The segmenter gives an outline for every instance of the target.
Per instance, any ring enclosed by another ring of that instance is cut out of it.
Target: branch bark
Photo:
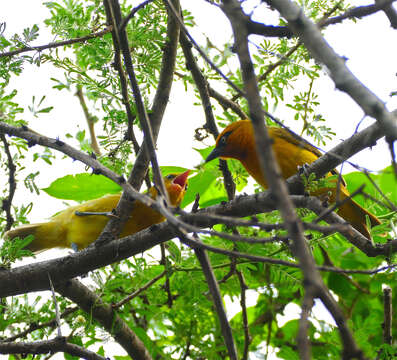
[[[147,360],[151,360],[152,358],[142,341],[116,313],[112,306],[102,301],[102,299],[80,282],[74,279],[66,282],[58,283],[54,285],[57,292],[73,301],[82,309],[89,314],[103,326],[127,352],[132,359]]]

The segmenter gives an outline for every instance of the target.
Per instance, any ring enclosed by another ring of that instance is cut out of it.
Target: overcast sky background
[[[372,91],[385,102],[390,110],[396,109],[397,100],[388,95],[397,89],[396,74],[396,33],[390,26],[388,20],[381,11],[356,22],[346,21],[342,24],[329,26],[325,33],[325,38],[340,55],[346,57],[348,66],[359,79]],[[63,78],[62,72],[54,69],[46,63],[39,67],[27,65],[21,76],[12,78],[9,90],[18,89],[17,101],[26,108],[31,104],[33,94],[37,99],[46,94],[47,98],[43,106],[55,106],[54,110],[35,119],[27,109],[20,117],[30,122],[30,127],[43,134],[65,140],[64,133],[72,131],[70,127],[79,126],[82,130],[86,128],[85,119],[77,98],[73,93],[60,92],[51,88],[54,84],[49,78]],[[186,94],[183,87],[175,82],[158,141],[158,156],[160,165],[174,165],[192,168],[202,160],[192,148],[194,129],[203,125],[205,121],[202,108],[192,104],[196,101],[191,92]],[[316,81],[314,90],[319,94],[320,104],[319,111],[329,122],[327,123],[338,135],[323,148],[328,150],[353,134],[357,125],[363,116],[361,109],[346,95],[336,90],[332,81],[327,77],[324,69],[321,81]],[[43,27],[43,21],[49,14],[41,2],[28,0],[13,0],[4,5],[0,14],[0,22],[6,22],[6,37],[22,32],[24,28],[39,24],[40,28],[40,36],[34,45],[46,44],[57,39]],[[231,31],[229,23],[220,10],[203,1],[181,0],[182,7],[191,10],[198,27],[190,30],[196,40],[203,41],[205,33],[215,45],[221,45],[231,38]],[[31,222],[42,221],[66,206],[61,200],[53,199],[42,191],[39,197],[26,190],[20,181],[16,194],[15,204],[33,202],[34,206],[29,218]],[[86,171],[82,164],[67,159],[50,166],[37,165],[41,172],[38,182],[40,188],[46,187],[54,180],[63,175]],[[352,161],[373,171],[382,169],[390,163],[390,156],[382,140],[373,150],[366,150],[355,156]],[[286,125],[296,130],[296,122],[292,120],[293,112],[283,106],[279,106],[273,114],[280,119],[284,119]],[[308,83],[294,83],[295,92],[307,91]],[[65,255],[65,251],[45,252],[45,259]],[[374,119],[365,118],[359,129],[362,129],[373,123]],[[361,1],[355,0],[350,2],[354,6],[371,4],[371,1]],[[291,305],[288,316],[297,316],[297,306]],[[230,316],[240,308],[228,306]],[[212,138],[208,138],[205,142],[207,146],[214,144]],[[260,0],[250,2],[253,7],[260,5]],[[269,14],[266,10],[266,20],[270,23]],[[175,132],[182,135],[175,140]],[[142,1],[131,1],[135,6]],[[353,171],[346,166],[344,172]],[[72,145],[77,146],[71,140],[66,141]],[[263,21],[259,16],[253,20]],[[287,100],[294,96],[292,91]],[[211,84],[217,89],[219,84]],[[36,146],[31,151],[39,151]],[[37,258],[43,260],[43,254]]]
[[[389,93],[397,89],[395,59],[396,32],[391,29],[384,13],[380,12],[372,16],[359,20],[357,24],[347,21],[340,25],[330,25],[325,33],[326,39],[340,55],[346,57],[348,66],[359,79],[388,105],[389,109],[396,109],[396,98],[390,98]],[[48,64],[44,64],[39,67],[26,64],[24,73],[12,79],[9,89],[18,89],[17,101],[26,108],[31,104],[33,95],[38,99],[45,94],[46,99],[42,106],[55,106],[49,114],[43,114],[37,119],[27,110],[20,117],[30,121],[30,126],[35,130],[49,136],[65,139],[64,134],[71,131],[72,125],[86,130],[85,119],[77,98],[73,93],[61,92],[52,88],[54,84],[50,77],[63,79],[62,71],[57,70]],[[191,92],[186,94],[183,86],[175,81],[158,142],[158,157],[161,165],[175,165],[192,168],[200,162],[201,158],[192,148],[194,129],[203,125],[205,120],[201,106],[192,105],[196,101]],[[327,77],[325,68],[321,79],[314,83],[314,91],[318,93],[320,101],[319,112],[330,122],[326,123],[336,132],[335,138],[323,147],[327,150],[353,134],[357,125],[363,116],[361,109],[346,95],[336,90],[332,81]],[[57,39],[43,27],[43,20],[49,15],[45,6],[38,6],[38,1],[16,0],[9,3],[0,16],[0,21],[6,21],[6,36],[21,32],[25,27],[40,24],[40,37],[34,44],[45,44]],[[204,1],[181,0],[182,6],[189,9],[194,15],[198,27],[190,31],[197,41],[204,41],[203,33],[207,35],[213,43],[220,46],[232,37],[229,23],[220,10]],[[379,170],[388,165],[391,160],[384,144],[362,152],[350,160],[371,170]],[[38,183],[42,189],[62,174],[85,171],[81,163],[65,160],[52,166],[42,168]],[[40,196],[40,204],[44,200],[49,202],[49,207],[34,209],[31,214],[32,221],[38,221],[63,208],[62,201],[52,199],[43,192]],[[272,113],[277,117],[285,120],[285,125],[299,131],[301,124],[292,120],[293,112],[282,104]],[[298,82],[293,84],[294,90],[287,95],[285,103],[291,100],[294,94],[308,89],[308,82]],[[26,193],[19,184],[16,200],[26,201],[26,196],[35,198],[34,194]],[[375,120],[366,117],[360,127],[361,130]],[[213,138],[205,139],[206,145],[213,145]],[[353,5],[364,5],[362,1],[352,1]],[[221,90],[223,85],[212,83],[215,88]],[[213,31],[214,23],[221,30]],[[346,165],[344,172],[353,171]],[[96,126],[97,134],[101,133],[100,127]],[[35,147],[31,151],[36,152],[39,148]],[[260,1],[252,1],[256,6]],[[134,5],[141,1],[133,1]],[[177,134],[182,134],[175,140]],[[73,145],[73,140],[67,141]],[[195,142],[196,147],[201,145]]]

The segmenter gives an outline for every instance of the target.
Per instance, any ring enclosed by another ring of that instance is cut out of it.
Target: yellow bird
[[[261,171],[255,145],[253,128],[250,120],[242,120],[229,124],[217,138],[215,148],[206,159],[207,162],[215,158],[219,157],[223,159],[233,158],[239,160],[251,176],[263,187],[267,189],[267,185],[264,175]],[[268,127],[269,134],[273,141],[273,149],[277,161],[280,167],[283,178],[287,179],[296,173],[299,166],[312,163],[322,155],[316,148],[294,136],[285,129],[274,127]],[[367,215],[372,226],[380,224],[379,219],[362,207],[352,199],[349,200],[338,208],[337,213],[346,220],[357,230],[362,233],[365,237],[370,238],[370,234],[366,225],[366,217]],[[336,179],[335,186],[319,189],[313,195],[320,196],[330,193],[330,198],[331,202],[335,202],[337,193],[339,194],[339,201],[341,201],[349,196],[349,193],[345,186],[344,180],[340,185],[339,192],[336,191]],[[332,173],[337,174],[335,169],[328,176]]]
[[[106,215],[76,215],[76,212],[87,213],[98,213],[105,212],[110,213],[117,205],[120,198],[120,194],[106,196],[67,208],[47,222],[23,225],[6,233],[4,238],[13,240],[14,237],[24,238],[29,235],[34,235],[34,239],[26,248],[34,252],[38,252],[53,248],[71,248],[80,250],[85,248],[90,244],[96,240],[104,228],[109,219]],[[131,214],[121,233],[121,237],[128,236],[165,220],[163,216],[155,210],[135,200]],[[165,186],[169,196],[170,203],[174,206],[178,206],[181,202],[184,196],[187,186],[189,170],[179,175],[173,174],[169,175],[164,178]],[[157,192],[153,186],[148,191],[149,195],[155,200]]]

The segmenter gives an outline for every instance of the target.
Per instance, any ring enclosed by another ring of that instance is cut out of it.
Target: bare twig
[[[155,277],[140,288],[135,291],[119,302],[112,305],[113,308],[118,308],[130,301],[146,290],[159,280],[165,275],[167,271],[165,270],[160,274]]]
[[[143,8],[150,3],[154,1],[155,0],[146,0],[137,6],[133,8],[129,14],[124,18],[119,26],[119,31],[125,30],[125,28],[128,23],[135,15],[139,10]]]
[[[57,292],[75,302],[83,310],[89,314],[104,327],[125,350],[131,358],[135,359],[150,360],[152,359],[144,344],[134,332],[130,328],[115,312],[112,306],[103,302],[101,298],[77,280],[72,280],[62,283],[54,283]]]
[[[59,309],[58,303],[56,299],[55,291],[53,285],[50,274],[48,272],[48,277],[50,288],[52,295],[53,300],[55,309],[55,318],[57,326],[58,338],[62,337],[61,329],[61,325]]]
[[[92,150],[93,150],[96,156],[101,156],[101,153],[99,145],[96,137],[94,125],[95,123],[93,115],[91,115],[86,104],[84,96],[81,85],[78,85],[76,94],[78,98],[86,119],[90,135],[91,143]]]
[[[187,68],[190,69],[200,95],[206,119],[206,127],[216,139],[219,133],[216,124],[212,109],[207,81],[201,72],[196,62],[191,49],[191,45],[185,34],[182,33],[180,37],[180,41],[186,61]],[[224,177],[224,183],[229,200],[234,198],[236,187],[231,174],[228,168],[227,164],[224,160],[220,160],[220,167]]]
[[[0,271],[0,297],[48,289],[48,280],[47,273],[50,273],[54,283],[79,276],[95,269],[144,252],[153,247],[178,235],[177,231],[167,223],[163,223],[151,228],[100,247],[89,247],[83,252],[74,253],[61,258],[17,267],[9,270]],[[237,202],[233,201],[227,204],[213,206],[202,211],[210,213],[217,212],[224,215],[245,216],[253,215],[251,211],[262,212],[274,208],[274,204],[269,207],[268,201],[275,201],[269,199],[268,193],[263,193],[262,198],[257,196]],[[397,241],[393,240],[385,244],[375,246],[352,228],[349,239],[353,239],[369,256],[386,255],[397,251]],[[223,254],[230,257],[245,258],[255,262],[264,262],[277,265],[283,265],[293,267],[300,267],[297,264],[281,260],[228,251],[192,241],[188,245],[192,247],[202,247],[208,250]],[[301,196],[290,196],[297,207],[307,207],[319,212],[323,210],[321,203],[318,199]],[[330,214],[327,221],[344,223],[344,220],[335,214]],[[334,268],[320,267],[319,270],[334,271]],[[211,226],[212,221],[200,224],[200,226]],[[391,267],[378,269],[374,272],[384,271]],[[188,217],[183,216],[183,220],[188,222]],[[312,205],[317,204],[318,209]],[[359,273],[363,271],[352,270]],[[350,273],[342,269],[342,272]],[[360,238],[364,243],[359,242]]]
[[[5,152],[7,157],[9,177],[8,175],[8,183],[9,187],[8,196],[2,200],[2,210],[4,210],[6,214],[6,220],[7,222],[4,230],[6,231],[10,230],[11,227],[14,222],[13,215],[12,217],[11,210],[12,202],[16,189],[16,181],[15,177],[16,167],[13,161],[8,142],[4,133],[0,133],[0,139],[3,143]]]
[[[155,142],[152,131],[149,118],[146,110],[139,86],[136,78],[129,47],[127,35],[125,28],[115,31],[114,40],[121,51],[129,81],[133,92],[139,120],[144,134],[145,142],[145,146],[147,146],[153,171],[154,184],[158,187],[163,197],[168,200],[168,193],[166,192],[164,183],[158,163],[155,148]],[[122,20],[120,5],[117,0],[104,0],[109,4],[110,15],[115,29],[119,29],[119,26]]]
[[[383,335],[384,343],[387,344],[392,345],[392,321],[393,317],[392,302],[392,289],[389,287],[387,287],[383,289],[384,301],[384,316],[383,331]]]
[[[23,338],[34,331],[48,327],[51,328],[57,326],[57,319],[55,318],[53,319],[48,321],[40,324],[38,324],[34,322],[29,325],[27,329],[8,338],[2,339],[1,340],[1,341],[6,342],[12,342],[19,338]],[[71,314],[75,312],[80,308],[77,307],[71,307],[66,309],[60,314],[60,318],[64,318]]]
[[[319,216],[313,221],[315,224],[319,222],[325,218],[328,215],[342,206],[353,199],[356,195],[361,194],[365,185],[366,184],[363,184],[356,190],[348,196],[341,201],[336,201],[336,203],[332,206],[328,208]]]
[[[170,279],[169,269],[169,265],[170,265],[166,255],[166,246],[163,242],[162,244],[160,244],[161,253],[161,257],[160,264],[164,266],[166,270],[165,271],[166,280],[164,284],[164,288],[167,294],[167,304],[169,308],[171,308],[173,304],[173,299],[171,291],[169,277]]]
[[[243,94],[243,91],[236,85],[225,75],[223,73],[208,57],[189,33],[182,20],[178,12],[171,3],[170,0],[165,0],[171,10],[174,17],[176,18],[180,25],[183,31],[189,39],[196,49],[204,59],[211,67],[214,70],[237,92]]]
[[[218,92],[210,86],[208,84],[208,87],[209,95],[218,101],[225,111],[230,108],[231,109],[242,119],[246,119],[249,117],[248,116],[240,107],[235,101],[229,99]]]
[[[26,47],[19,49],[7,52],[0,53],[0,58],[5,57],[10,57],[24,52],[35,51],[42,51],[48,49],[64,46],[70,45],[75,43],[84,42],[94,38],[101,37],[110,32],[112,29],[111,27],[107,27],[107,28],[101,31],[81,37],[67,40],[63,41],[50,43],[45,45],[38,46]]]
[[[281,174],[272,149],[272,143],[264,123],[262,105],[255,73],[248,46],[248,33],[244,23],[245,16],[237,0],[224,0],[222,9],[231,22],[242,75],[244,82],[250,113],[250,117],[254,130],[254,135],[260,168],[265,175],[270,191],[276,199],[278,207],[287,226],[288,235],[292,240],[291,249],[294,255],[298,258],[304,279],[305,287],[305,298],[307,302],[312,301],[314,296],[319,297],[333,316],[338,326],[343,344],[343,354],[345,358],[352,357],[363,358],[362,352],[358,347],[348,327],[342,312],[324,284],[303,235],[303,228],[296,213],[292,202],[288,195],[286,184],[282,180]],[[308,341],[298,342],[300,356],[304,359],[310,359],[310,345]],[[305,330],[300,336],[307,338],[307,326],[302,326],[300,330]]]
[[[200,263],[209,288],[215,307],[220,323],[221,328],[223,336],[228,352],[230,359],[237,360],[238,358],[237,352],[229,322],[228,323],[226,312],[223,305],[223,302],[219,287],[213,271],[210,264],[209,258],[206,252],[203,248],[195,248],[194,250],[197,257]],[[180,239],[184,242],[190,242],[185,236]],[[197,242],[201,242],[198,239]]]
[[[347,19],[351,19],[362,18],[373,14],[381,10],[388,9],[395,0],[385,0],[381,1],[375,1],[378,3],[371,5],[359,6],[352,8],[348,10],[344,13],[340,15],[333,17],[323,21],[320,25],[323,28],[333,24],[337,24]],[[280,26],[266,25],[251,20],[247,17],[247,26],[249,33],[253,34],[262,35],[268,37],[285,37],[289,38],[295,35],[288,27]],[[391,22],[392,21],[388,15]]]
[[[384,128],[384,132],[388,134],[390,143],[397,139],[397,126],[392,116],[385,106],[384,102],[362,84],[351,72],[346,65],[346,62],[339,56],[335,52],[328,44],[322,36],[317,26],[309,19],[305,16],[303,11],[296,4],[289,0],[266,0],[270,5],[274,6],[287,21],[289,26],[292,30],[302,41],[315,59],[327,66],[331,77],[338,89],[347,93],[362,109],[364,113],[375,118],[380,124]]]
[[[248,287],[245,281],[243,273],[241,271],[237,271],[237,275],[239,280],[240,285],[241,293],[240,303],[242,311],[242,315],[244,334],[244,348],[242,358],[242,360],[248,360],[249,346],[251,342],[251,337],[249,331],[248,320],[246,302],[246,291]]]

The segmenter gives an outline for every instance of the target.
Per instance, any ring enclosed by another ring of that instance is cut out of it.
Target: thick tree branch
[[[237,360],[238,358],[237,351],[233,337],[232,330],[230,325],[228,321],[225,309],[223,305],[223,301],[219,287],[215,276],[212,268],[210,262],[207,252],[202,248],[195,248],[194,250],[197,258],[199,261],[201,266],[209,288],[215,307],[220,322],[222,334],[228,351],[229,356],[231,360]],[[186,239],[181,239],[186,241]]]
[[[383,0],[375,0],[376,5],[383,6],[383,10],[385,14],[388,18],[390,22],[390,25],[395,29],[397,29],[397,13],[392,4],[387,1]]]
[[[397,0],[376,0],[376,4],[355,7],[348,10],[342,14],[323,21],[320,25],[321,29],[331,25],[340,23],[347,19],[351,19],[362,18],[376,13],[381,10],[385,11],[393,28],[395,25],[395,19],[389,8],[393,9],[391,4]],[[281,26],[266,25],[253,21],[248,17],[246,18],[248,31],[251,34],[262,35],[268,37],[285,37],[289,38],[297,35],[287,27]]]
[[[66,282],[58,283],[54,285],[57,292],[71,300],[75,303],[82,309],[89,314],[103,326],[126,351],[132,359],[147,360],[151,360],[152,358],[142,341],[139,338],[121,318],[116,313],[112,306],[102,301],[102,299],[80,282],[77,280],[71,280]]]
[[[0,354],[44,354],[62,352],[84,359],[91,360],[104,360],[108,359],[84,348],[67,342],[67,339],[64,337],[58,337],[52,340],[32,342],[20,342],[14,343],[10,342],[4,343],[0,342]]]
[[[270,191],[275,198],[279,209],[287,227],[288,235],[292,240],[291,249],[293,254],[298,258],[304,279],[305,293],[305,300],[306,304],[312,301],[314,297],[320,297],[334,318],[338,326],[343,344],[343,357],[347,359],[352,357],[363,358],[362,352],[358,347],[348,327],[341,311],[324,284],[303,235],[303,227],[296,213],[292,202],[288,195],[288,191],[275,158],[270,137],[264,125],[262,105],[256,78],[248,47],[248,32],[245,26],[243,12],[237,0],[223,0],[223,10],[231,22],[243,80],[250,112],[250,118],[253,124],[255,141],[260,167],[265,175]],[[308,341],[300,341],[297,346],[302,359],[310,359],[310,345]],[[300,330],[304,332],[299,334],[299,338],[307,338],[308,334],[305,324],[306,318],[302,316]]]
[[[49,328],[53,328],[57,326],[57,322],[55,318],[40,324],[38,324],[35,322],[31,323],[26,330],[22,331],[21,332],[7,338],[1,338],[0,340],[3,342],[13,342],[17,339],[26,337],[26,336],[34,331],[48,327]],[[77,307],[68,307],[70,308],[66,308],[60,315],[61,320],[62,319],[75,312],[80,308]]]
[[[181,30],[184,32],[196,49],[207,63],[209,64],[211,68],[217,72],[237,93],[241,93],[242,95],[242,90],[236,85],[225,75],[223,73],[209,58],[193,38],[188,31],[179,15],[179,12],[174,7],[170,1],[171,0],[165,0],[171,10],[173,15],[175,18],[179,23],[181,27]]]
[[[206,119],[206,123],[205,127],[209,130],[215,139],[216,139],[219,134],[216,124],[212,109],[207,81],[200,70],[194,57],[191,49],[191,45],[186,35],[182,32],[180,39],[181,46],[186,60],[186,66],[191,72],[199,93]],[[235,191],[236,187],[229,169],[225,160],[219,160],[220,164],[220,168],[223,174],[225,186],[229,201],[233,199],[235,195]]]
[[[392,321],[393,317],[392,300],[392,290],[390,287],[386,287],[383,291],[384,309],[383,335],[384,343],[387,344],[392,345]]]
[[[159,81],[153,104],[150,124],[145,122],[146,128],[146,132],[151,134],[152,151],[149,151],[146,144],[149,138],[145,137],[137,157],[130,175],[127,182],[135,188],[139,189],[146,174],[150,158],[155,157],[154,148],[154,143],[156,142],[164,112],[169,99],[176,59],[176,53],[179,36],[179,26],[172,16],[168,16],[167,31],[167,41],[164,48]],[[133,205],[129,200],[127,194],[123,194],[116,209],[116,213],[119,214],[119,219],[113,219],[107,224],[99,241],[105,240],[118,232],[121,227],[127,220]],[[135,85],[135,95],[139,90],[134,81],[134,77],[131,58],[129,51],[128,40],[126,36],[125,27],[121,27],[119,32],[113,32],[114,44],[116,51],[120,51],[122,46],[124,57],[124,61],[128,62],[128,72],[130,79]],[[104,0],[104,3],[109,22],[115,21],[118,29],[122,21],[119,7],[113,0],[113,7],[108,6],[108,0]],[[141,100],[140,113],[140,121],[147,120],[147,114]],[[178,0],[174,0],[179,9]],[[120,45],[120,35],[123,41]],[[138,95],[138,99],[142,99]]]
[[[0,290],[0,297],[2,297],[49,289],[48,278],[49,273],[56,287],[59,282],[85,274],[90,271],[144,252],[157,245],[178,236],[176,229],[167,223],[162,223],[133,235],[117,240],[99,247],[92,246],[82,251],[57,259],[30,264],[9,270],[0,271],[0,282],[2,286]],[[214,206],[199,211],[204,213],[225,215],[226,216],[242,217],[273,210],[275,205],[268,192],[244,197],[224,204]],[[297,267],[300,265],[271,258],[267,258],[234,252],[194,243],[193,246],[235,257],[243,257],[255,261]],[[369,256],[387,255],[397,251],[397,241],[393,240],[383,245],[373,245],[364,238],[365,243],[363,248]],[[306,207],[321,211],[324,209],[318,199],[302,196],[290,196],[297,207]],[[196,221],[193,216],[192,222],[195,226],[208,227],[215,225],[216,221],[211,219]],[[344,223],[344,220],[335,214],[329,214],[325,220],[328,221]],[[189,216],[183,216],[182,220],[189,223]],[[355,236],[363,238],[361,234],[356,232]],[[310,203],[317,203],[317,209]],[[320,269],[327,270],[324,266]]]
[[[276,8],[287,21],[289,26],[292,30],[303,42],[315,60],[320,62],[327,66],[330,76],[338,89],[347,93],[362,109],[365,114],[375,118],[383,128],[384,133],[388,135],[388,142],[393,143],[397,138],[397,122],[386,108],[384,103],[373,93],[362,84],[351,72],[346,65],[345,60],[336,54],[322,36],[320,31],[314,23],[304,15],[303,10],[290,0],[266,0],[267,3]]]

